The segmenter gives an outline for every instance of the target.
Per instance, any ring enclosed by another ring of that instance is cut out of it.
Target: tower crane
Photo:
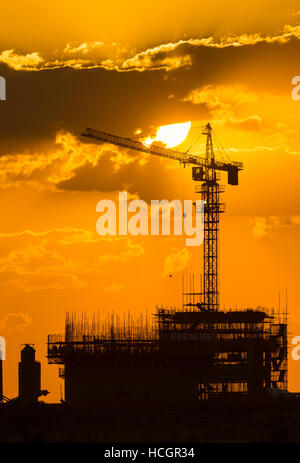
[[[243,164],[239,162],[217,160],[215,157],[212,138],[212,127],[208,122],[203,128],[202,134],[206,136],[206,152],[205,157],[181,152],[176,150],[166,148],[153,144],[149,146],[135,139],[122,137],[90,128],[85,129],[81,135],[85,137],[123,147],[127,149],[134,150],[175,160],[185,165],[188,164],[192,165],[192,177],[194,181],[202,183],[196,185],[196,192],[201,193],[201,198],[204,203],[204,230],[203,253],[203,290],[201,306],[204,310],[211,311],[215,311],[219,309],[219,285],[218,256],[219,214],[225,211],[225,205],[220,202],[220,193],[224,192],[224,187],[218,183],[217,171],[226,171],[228,175],[228,184],[233,185],[238,185],[238,172],[243,169]]]

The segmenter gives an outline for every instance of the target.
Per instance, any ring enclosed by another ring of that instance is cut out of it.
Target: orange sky
[[[98,2],[53,2],[47,4],[36,1],[8,3],[1,7],[2,23],[0,42],[0,74],[7,80],[7,101],[0,101],[0,202],[2,217],[0,228],[0,334],[7,338],[7,359],[4,366],[5,395],[12,397],[17,394],[17,364],[21,343],[35,343],[38,359],[42,361],[42,386],[51,392],[47,400],[59,401],[59,382],[56,368],[45,363],[47,333],[63,332],[65,311],[77,311],[154,312],[156,304],[179,305],[181,273],[201,271],[202,248],[184,248],[184,238],[135,237],[102,239],[95,232],[97,201],[105,198],[112,199],[123,189],[142,199],[196,199],[190,170],[171,161],[128,152],[113,146],[91,144],[78,135],[87,126],[130,137],[139,128],[145,136],[152,136],[157,126],[192,120],[192,130],[180,149],[185,150],[197,137],[197,128],[209,120],[231,159],[245,163],[238,187],[226,186],[227,213],[221,216],[221,305],[227,307],[278,307],[278,290],[283,295],[288,287],[290,335],[300,335],[298,272],[300,212],[299,205],[300,140],[299,129],[300,103],[291,98],[291,78],[299,74],[300,12],[297,1],[223,2],[215,0],[204,6],[195,1],[170,2],[110,2],[105,6]],[[289,389],[300,390],[300,364],[290,359]],[[198,143],[191,152],[201,151],[204,147]]]

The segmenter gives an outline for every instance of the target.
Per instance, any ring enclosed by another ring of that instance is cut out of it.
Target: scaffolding
[[[205,399],[233,394],[258,396],[264,393],[269,389],[287,390],[287,314],[269,315],[266,311],[249,309],[241,311],[196,311],[192,305],[183,311],[168,310],[161,308],[157,314],[158,328],[160,349],[170,355],[184,355],[188,357],[196,357],[199,370],[199,379],[198,390],[200,399]]]
[[[166,379],[169,375],[170,387],[176,390],[174,373],[182,375],[181,386],[188,385],[185,394],[195,395],[194,387],[197,399],[204,400],[218,397],[241,396],[261,396],[269,390],[287,390],[287,312],[279,313],[258,309],[219,311],[199,310],[195,302],[180,310],[159,307],[153,317],[143,316],[134,317],[129,313],[122,316],[112,314],[103,319],[95,315],[90,321],[84,313],[80,318],[75,314],[67,314],[64,335],[48,335],[48,362],[63,365],[60,369],[60,376],[67,380],[73,376],[76,367],[79,373],[89,366],[89,373],[101,370],[104,376],[113,375],[114,369],[129,370],[120,380],[126,382],[128,377],[141,371],[152,371],[150,380],[156,390],[163,370]],[[138,381],[134,386],[138,388]]]
[[[131,354],[147,352],[153,352],[158,350],[157,333],[151,319],[148,315],[141,314],[137,317],[133,317],[131,313],[129,312],[122,317],[113,313],[109,314],[104,318],[101,318],[99,313],[93,315],[90,320],[84,312],[80,317],[75,313],[66,313],[65,330],[64,335],[60,334],[48,335],[48,363],[60,364],[64,364],[67,359],[77,355],[101,355],[117,353]]]

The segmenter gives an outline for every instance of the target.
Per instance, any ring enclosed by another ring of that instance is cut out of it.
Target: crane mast
[[[220,305],[219,296],[219,254],[218,250],[219,240],[219,214],[225,211],[225,205],[220,202],[220,195],[224,190],[224,186],[219,185],[217,175],[217,171],[227,171],[228,175],[228,183],[232,185],[238,185],[238,171],[243,168],[243,163],[231,161],[224,162],[215,159],[212,137],[212,129],[209,123],[204,128],[203,134],[206,136],[206,150],[205,157],[189,154],[155,145],[148,146],[138,140],[127,138],[96,130],[89,128],[85,129],[81,135],[95,140],[104,142],[130,149],[171,159],[176,160],[184,164],[190,164],[193,166],[192,171],[192,177],[194,181],[202,183],[195,186],[196,192],[201,194],[201,198],[204,202],[204,231],[203,254],[203,290],[200,307],[204,310],[211,311],[217,311]]]
[[[206,144],[206,163],[204,175],[204,181],[201,186],[201,198],[204,203],[204,230],[203,253],[203,296],[202,304],[205,310],[218,311],[220,302],[219,299],[219,252],[218,248],[219,242],[219,214],[225,211],[224,205],[220,203],[220,193],[225,190],[218,183],[216,169],[214,168],[215,158],[212,140],[211,127],[209,123],[205,126]]]

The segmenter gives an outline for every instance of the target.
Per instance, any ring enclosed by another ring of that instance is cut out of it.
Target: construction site
[[[225,211],[225,206],[219,199],[224,187],[219,184],[219,171],[227,172],[229,185],[238,185],[238,173],[244,167],[241,163],[228,160],[218,161],[215,156],[211,125],[207,124],[201,131],[206,138],[206,151],[204,157],[183,153],[152,144],[148,146],[137,140],[117,136],[87,128],[82,135],[91,139],[171,159],[192,166],[192,177],[204,203],[204,218],[203,267],[200,288],[195,290],[194,277],[191,278],[187,290],[183,289],[183,301],[180,309],[159,307],[151,317],[135,319],[129,316],[123,318],[111,315],[105,322],[95,317],[91,321],[83,316],[67,315],[64,335],[48,335],[48,363],[60,365],[60,374],[65,380],[65,402],[73,406],[84,407],[108,404],[117,402],[172,405],[177,404],[192,404],[201,401],[231,398],[262,398],[287,394],[287,307],[280,313],[263,309],[229,310],[220,310],[219,278],[219,214]]]
[[[61,365],[60,372],[65,381],[65,402],[71,405],[82,407],[109,404],[117,401],[122,402],[134,401],[141,404],[162,403],[166,405],[192,403],[201,400],[230,397],[266,397],[287,390],[287,322],[260,310],[202,312],[191,309],[183,311],[169,310],[160,308],[154,316],[153,326],[138,325],[132,320],[111,319],[110,324],[90,323],[85,319],[77,320],[76,315],[67,316],[65,336],[53,335],[48,337],[48,362]]]

